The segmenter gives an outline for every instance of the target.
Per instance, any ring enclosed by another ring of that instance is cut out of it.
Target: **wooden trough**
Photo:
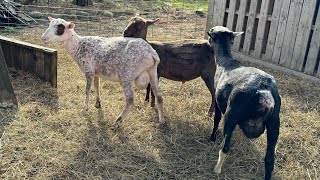
[[[6,63],[8,67],[13,67],[13,68],[25,71],[32,73],[41,79],[50,82],[51,85],[56,88],[57,86],[57,52],[56,50],[20,41],[11,39],[6,37],[0,36],[0,42]]]
[[[15,40],[1,36],[0,37],[0,107],[5,108],[10,107],[13,105],[17,106],[18,105],[10,79],[8,73],[7,66],[17,69],[33,73],[42,80],[50,82],[51,85],[56,88],[57,86],[57,51],[55,50],[24,42]]]

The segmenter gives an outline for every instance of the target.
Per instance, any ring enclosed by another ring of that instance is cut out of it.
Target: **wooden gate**
[[[223,25],[234,31],[243,31],[246,33],[239,38],[236,38],[233,47],[234,52],[257,60],[270,63],[310,75],[314,77],[320,78],[320,68],[319,64],[320,58],[319,54],[320,48],[320,12],[319,8],[320,4],[320,0],[209,0],[209,10],[207,20],[206,31],[212,27],[218,25]]]

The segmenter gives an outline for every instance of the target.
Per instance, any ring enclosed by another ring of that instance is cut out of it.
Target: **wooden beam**
[[[317,60],[320,48],[320,43],[319,45],[320,39],[320,12],[319,10],[317,16],[316,20],[315,29],[313,33],[311,41],[309,50],[305,67],[305,72],[308,74],[313,75],[314,72],[316,68]]]
[[[208,39],[208,37],[207,32],[213,27],[213,23],[214,9],[214,0],[209,0],[208,11],[207,19],[206,28],[205,34],[204,38],[207,39]]]
[[[238,32],[242,32],[244,29],[244,22],[246,13],[247,1],[248,0],[240,0],[240,5],[239,10],[237,23],[236,27],[236,31]],[[236,38],[234,39],[233,50],[234,50],[238,51],[240,48],[241,39],[245,37],[240,36],[242,37]]]
[[[288,68],[273,64],[274,63],[271,63],[257,59],[251,56],[246,55],[235,51],[232,51],[233,56],[241,61],[244,61],[256,64],[268,68],[275,70],[281,71],[286,73],[300,77],[304,79],[310,80],[316,83],[319,83],[320,85],[320,78],[316,78],[316,77],[293,70],[292,70]]]
[[[256,39],[254,51],[254,56],[258,58],[262,57],[261,56],[262,48],[264,40],[265,35],[265,31],[267,19],[268,10],[269,4],[269,0],[262,0],[262,2],[260,12],[260,16],[258,26]]]
[[[1,46],[0,44],[0,108],[5,108],[14,106],[18,106],[18,104],[15,93],[14,92],[13,87],[10,80],[8,71],[3,53]]]
[[[49,81],[53,87],[57,87],[57,52],[56,50],[25,42],[20,41],[0,36],[0,42],[3,46],[4,52],[7,62],[8,66],[11,67],[33,73],[42,80]]]
[[[227,21],[227,27],[231,30],[233,30],[233,26],[234,22],[233,24],[235,17],[236,0],[232,1],[230,1],[229,6],[229,11]]]
[[[273,11],[272,16],[269,33],[267,43],[266,52],[264,58],[266,60],[270,62],[271,62],[272,58],[272,56],[276,39],[278,28],[278,24],[280,19],[280,15],[282,4],[283,1],[275,0],[274,3]]]
[[[282,50],[280,58],[280,63],[278,63],[282,66],[285,66],[289,68],[291,64],[295,43],[299,43],[301,42],[296,42],[296,39],[298,27],[299,22],[302,8],[303,0],[292,0],[289,11],[287,23]]]
[[[252,0],[250,6],[249,14],[248,19],[245,35],[244,45],[243,50],[244,53],[249,54],[250,50],[250,48],[252,41],[252,36],[255,34],[253,34],[255,18],[256,16],[257,4],[258,6],[257,0]]]

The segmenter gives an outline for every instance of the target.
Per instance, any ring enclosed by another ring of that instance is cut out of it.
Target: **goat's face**
[[[232,44],[235,37],[240,35],[244,33],[245,32],[234,32],[225,27],[221,26],[216,26],[212,28],[211,28],[209,32],[207,32],[209,36],[209,42],[211,46],[214,43],[218,43],[223,41],[223,42],[228,44],[228,45]]]
[[[147,33],[147,29],[149,25],[153,24],[159,21],[159,19],[153,20],[146,20],[140,17],[133,17],[131,20],[131,21],[125,29],[123,33],[123,36],[126,37],[143,38],[142,39],[146,40]]]
[[[41,38],[43,43],[47,44],[48,43],[53,42],[57,42],[66,40],[68,38],[66,32],[74,28],[76,26],[72,23],[71,23],[59,18],[56,19],[51,17],[47,17],[50,21],[49,27],[48,28],[44,33]]]

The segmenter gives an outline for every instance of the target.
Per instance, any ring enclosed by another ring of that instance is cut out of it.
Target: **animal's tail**
[[[267,113],[264,115],[266,115],[273,111],[275,105],[275,101],[270,90],[266,89],[264,90],[257,90],[258,100],[258,110]]]
[[[155,66],[158,66],[159,62],[160,64],[160,59],[158,54],[157,54],[156,50],[152,49],[153,51],[153,52],[152,56],[155,62]]]

